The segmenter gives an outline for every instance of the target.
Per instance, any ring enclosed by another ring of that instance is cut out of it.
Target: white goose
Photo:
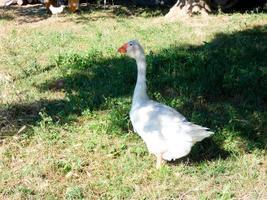
[[[138,41],[132,40],[122,46],[118,49],[118,52],[125,54],[136,60],[138,72],[137,80],[134,92],[131,110],[130,113],[130,119],[135,130],[141,137],[144,141],[150,153],[156,154],[157,160],[156,167],[159,168],[164,160],[171,161],[186,156],[190,151],[192,146],[197,142],[213,134],[213,133],[206,128],[192,123],[186,120],[186,118],[174,109],[170,107],[149,99],[147,94],[146,79],[146,63],[144,51]]]

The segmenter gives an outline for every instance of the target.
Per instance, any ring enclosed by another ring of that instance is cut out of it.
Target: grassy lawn
[[[64,14],[58,17],[50,17],[42,7],[29,6],[21,8],[14,7],[7,10],[0,8],[0,175],[0,199],[202,199],[264,199],[267,195],[267,57],[267,14],[236,14],[182,19],[176,22],[165,22],[160,10],[130,9],[125,8],[100,10],[88,9],[78,14]],[[144,47],[147,55],[148,69],[148,91],[152,98],[176,108],[191,121],[211,128],[216,134],[194,146],[189,156],[179,161],[168,163],[159,170],[155,169],[155,156],[149,155],[142,140],[133,132],[128,114],[136,78],[136,66],[133,60],[117,54],[117,48],[130,39],[138,39]]]

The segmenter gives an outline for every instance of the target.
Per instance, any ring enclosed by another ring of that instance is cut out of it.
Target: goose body
[[[150,153],[156,155],[157,159],[157,168],[161,166],[162,160],[175,160],[185,156],[189,153],[194,144],[213,134],[213,133],[206,128],[189,122],[184,116],[174,109],[168,106],[152,100],[147,96],[146,79],[146,63],[143,49],[136,39],[128,42],[118,49],[119,53],[124,53],[136,60],[138,73],[136,85],[135,87],[130,115],[131,122],[135,130],[145,143]]]

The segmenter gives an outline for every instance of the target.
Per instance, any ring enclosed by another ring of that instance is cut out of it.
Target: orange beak
[[[124,54],[128,51],[127,50],[128,45],[126,42],[125,44],[121,46],[118,50],[119,53]]]

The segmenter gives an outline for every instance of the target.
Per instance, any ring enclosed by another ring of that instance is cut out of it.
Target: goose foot
[[[162,157],[163,153],[161,153],[156,156],[157,157],[156,166],[157,169],[160,169],[161,165],[165,162],[164,161]]]

